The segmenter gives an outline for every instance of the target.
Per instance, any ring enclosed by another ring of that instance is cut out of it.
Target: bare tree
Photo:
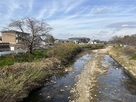
[[[42,39],[40,38],[45,36],[48,35],[49,35],[49,33],[52,29],[47,23],[42,20],[40,21],[41,20],[37,20],[33,18],[22,18],[24,19],[16,20],[12,20],[8,26],[8,29],[13,30],[18,30],[22,32],[25,32],[30,33],[30,37],[29,35],[28,37],[24,39],[24,44],[28,49],[31,54],[32,54],[33,50],[34,49],[38,46],[39,46],[40,43]]]
[[[130,46],[136,49],[136,34],[132,35],[128,35],[121,37],[116,36],[111,39],[110,42],[113,43],[121,44],[126,45],[130,47]]]
[[[122,42],[122,38],[117,36],[116,36],[112,37],[113,38],[109,41],[112,43],[114,43],[121,44]]]

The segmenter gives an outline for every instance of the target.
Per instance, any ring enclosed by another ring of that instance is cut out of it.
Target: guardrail
[[[28,51],[26,50],[16,50],[14,51],[8,51],[0,52],[0,56],[10,54],[16,53],[15,54],[26,52]]]

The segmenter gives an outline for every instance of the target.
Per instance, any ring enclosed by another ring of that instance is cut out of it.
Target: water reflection
[[[73,70],[69,71],[62,70],[50,78],[49,82],[44,85],[46,86],[37,91],[31,94],[30,95],[26,100],[23,101],[25,102],[68,102],[70,99],[70,91],[73,87],[75,83],[75,76],[76,76],[81,73],[81,72],[83,69],[84,64],[88,62],[87,61],[91,58],[91,55],[89,54],[87,54],[79,58],[74,62],[73,66]]]
[[[104,76],[106,75],[100,76],[98,80],[99,80],[97,87],[96,85],[96,91],[97,89],[96,93],[98,95],[94,98],[94,102],[136,102],[136,93],[135,86],[136,88],[136,83],[135,83],[124,73],[124,69],[114,60],[109,56],[107,54],[105,57],[105,60],[101,63],[108,64],[109,66],[106,76]]]
[[[124,70],[122,66],[121,66],[114,60],[108,55],[105,55],[104,61],[102,61],[102,64],[107,65],[108,70],[106,69],[107,70],[106,75],[103,75],[98,78],[98,82],[94,89],[96,89],[93,96],[94,98],[94,102],[136,102],[136,83],[133,82],[124,72]],[[49,78],[48,79],[48,83],[45,84],[45,87],[44,87],[37,91],[31,94],[24,102],[68,102],[70,99],[70,91],[73,87],[76,81],[76,79],[75,77],[82,72],[84,64],[90,59],[92,55],[88,54],[85,55],[79,58],[75,61],[73,65],[73,69],[69,71],[63,70],[60,71],[53,76]]]

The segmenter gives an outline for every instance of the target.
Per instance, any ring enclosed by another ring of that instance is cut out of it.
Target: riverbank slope
[[[132,58],[123,51],[123,50],[124,49],[119,47],[115,47],[113,48],[109,51],[109,55],[113,58],[119,63],[126,69],[126,71],[129,75],[130,76],[132,77],[135,82],[136,80],[136,60],[130,59]]]

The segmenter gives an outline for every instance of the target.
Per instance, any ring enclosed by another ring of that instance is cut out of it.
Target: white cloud
[[[65,13],[67,13],[71,11],[77,7],[81,4],[87,0],[79,0],[77,1],[73,1],[68,5],[66,6],[69,8],[66,8]]]
[[[63,37],[78,36],[95,36],[95,38],[103,38],[107,39],[112,36],[121,33],[126,34],[125,31],[128,33],[133,33],[135,32],[134,28],[136,28],[136,17],[136,8],[135,6],[136,2],[123,4],[125,3],[121,1],[121,3],[115,3],[115,1],[113,5],[111,1],[104,0],[107,1],[103,3],[101,0],[49,0],[27,0],[27,2],[22,0],[1,0],[0,4],[3,7],[0,6],[0,9],[2,9],[2,12],[6,12],[6,14],[0,12],[1,16],[1,23],[0,27],[4,26],[3,25],[8,23],[11,18],[17,19],[26,16],[30,15],[30,17],[35,17],[38,19],[45,19],[54,29],[53,33],[54,35],[59,37],[63,34],[62,38]],[[104,33],[107,32],[106,34]]]
[[[35,18],[40,19],[41,19],[46,15],[44,14],[48,14],[47,11],[48,11],[47,8],[43,8],[40,12],[38,16]]]

